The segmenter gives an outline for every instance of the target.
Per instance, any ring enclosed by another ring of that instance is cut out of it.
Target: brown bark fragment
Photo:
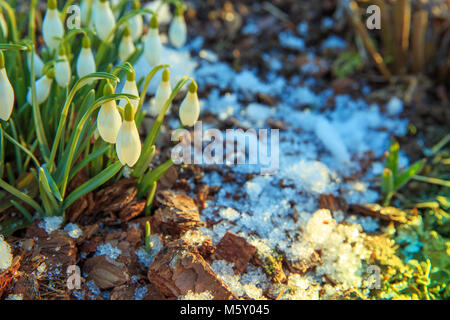
[[[339,197],[335,197],[334,195],[330,194],[321,194],[318,199],[319,205],[319,209],[327,209],[331,211],[332,213],[338,211],[347,212],[348,208],[347,202],[343,198]]]
[[[315,251],[314,251],[312,255],[308,258],[293,262],[286,261],[286,264],[290,272],[295,273],[303,274],[312,270],[318,266],[322,264],[321,256],[320,256],[319,252]]]
[[[129,276],[127,268],[124,264],[114,261],[105,255],[102,255],[91,258],[87,260],[84,266],[84,270],[88,275],[88,279],[94,281],[97,286],[101,289],[107,289],[119,286],[125,284],[129,281]]]
[[[212,259],[217,260],[226,260],[226,261],[234,264],[234,270],[235,274],[240,274],[244,272],[249,262],[256,252],[256,247],[250,244],[243,238],[231,232],[227,231],[227,232],[224,236],[220,241],[213,255],[212,254]]]
[[[156,286],[159,291],[164,295],[168,297],[176,297],[187,294],[189,290],[195,293],[200,293],[209,290],[215,299],[226,300],[238,298],[231,290],[228,286],[219,279],[210,266],[203,258],[195,247],[181,239],[170,243],[163,249],[159,252],[154,261],[149,267],[148,274],[149,281]]]

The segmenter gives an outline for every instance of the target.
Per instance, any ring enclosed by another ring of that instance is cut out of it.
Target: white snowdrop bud
[[[94,9],[93,0],[82,0],[80,6],[81,21],[83,26],[87,26],[88,21],[92,15],[93,9]],[[89,15],[90,13],[91,15],[91,16]],[[90,9],[91,7],[91,11]]]
[[[0,235],[0,271],[4,271],[8,269],[11,265],[13,256],[12,258],[11,248],[9,244],[4,240],[2,235]]]
[[[162,76],[162,79],[157,89],[155,96],[154,102],[151,109],[151,113],[153,116],[157,116],[161,113],[163,108],[165,104],[169,98],[172,92],[170,81],[170,72],[168,69],[164,69]],[[166,112],[166,115],[169,111],[170,113],[170,105]]]
[[[187,29],[183,14],[183,10],[182,9],[177,7],[174,19],[172,21],[169,28],[169,37],[170,41],[174,47],[178,48],[182,47],[186,43],[187,35]]]
[[[106,41],[108,36],[115,26],[115,17],[110,7],[108,0],[97,0],[97,5],[94,16],[94,24],[97,35],[102,41]],[[109,39],[110,42],[113,39]]]
[[[120,162],[124,165],[128,165],[129,167],[133,167],[138,160],[140,156],[141,152],[141,143],[138,130],[135,123],[134,118],[134,110],[133,105],[129,103],[125,106],[124,115],[124,120],[121,126],[117,137],[116,146],[116,152]]]
[[[131,55],[136,51],[136,49],[130,34],[130,30],[127,26],[124,31],[124,34],[122,38],[121,42],[119,46],[119,58],[120,58],[122,62],[126,62]]]
[[[139,93],[136,82],[135,81],[135,72],[136,71],[132,70],[131,71],[127,73],[127,79],[122,90],[122,93],[127,94],[135,95],[135,96],[139,97]],[[139,99],[130,99],[130,101],[134,107],[136,110],[137,108],[139,103]],[[123,107],[129,102],[125,99],[121,99],[118,104],[122,107]]]
[[[142,15],[136,15],[129,20],[129,25],[130,29],[131,37],[134,42],[138,41],[142,35],[143,31],[143,19]],[[132,10],[136,10],[140,9],[141,5],[139,0],[134,0],[132,4]]]
[[[50,69],[46,74],[36,81],[35,85],[36,91],[36,100],[38,105],[42,104],[48,98],[53,81],[55,75],[55,71],[54,69]],[[27,100],[30,105],[31,105],[31,87],[27,95]]]
[[[199,102],[197,94],[197,84],[194,82],[192,82],[189,87],[189,90],[179,109],[179,114],[180,120],[183,126],[194,126],[198,119],[199,118],[200,110]]]
[[[102,105],[98,114],[97,121],[97,126],[99,133],[103,140],[109,143],[116,143],[118,133],[121,126],[122,120],[115,101],[114,100],[106,103]],[[111,84],[108,82],[105,86],[104,95],[109,95],[114,93],[114,90]]]
[[[57,83],[60,87],[65,88],[69,85],[71,78],[72,74],[71,67],[69,63],[63,46],[61,46],[61,47],[58,54],[57,61],[55,65],[55,79]]]
[[[162,46],[159,34],[158,27],[158,23],[157,19],[155,15],[153,15],[150,25],[150,29],[146,37],[144,45],[144,53],[147,60],[150,66],[155,66],[159,64],[161,56]]]
[[[5,61],[4,56],[2,51],[0,51],[0,110],[0,119],[5,120],[3,121],[8,121],[11,115],[13,109],[14,103],[14,91],[10,82],[8,78],[7,73],[5,67]]]
[[[34,72],[36,77],[41,77],[43,73],[44,64],[42,60],[36,52],[33,52],[34,57]],[[31,63],[31,57],[28,53],[27,56],[27,60],[29,69],[30,69]]]
[[[42,32],[44,40],[47,46],[52,50],[58,50],[60,43],[61,39],[64,35],[64,27],[60,17],[59,12],[57,9],[57,0],[48,0],[48,4],[47,9],[43,23],[42,28]]]
[[[8,26],[4,18],[2,11],[2,7],[0,5],[0,31],[3,35],[3,37],[5,40],[8,36]]]
[[[77,74],[79,78],[81,78],[89,74],[96,72],[96,66],[95,61],[91,47],[91,42],[88,36],[86,35],[85,35],[82,42],[82,48],[79,54],[77,61]],[[93,81],[89,82],[92,83]]]

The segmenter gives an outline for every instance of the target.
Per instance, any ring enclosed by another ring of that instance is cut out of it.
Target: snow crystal
[[[298,24],[297,29],[297,30],[302,36],[306,36],[308,33],[308,23],[306,21],[302,21],[302,22]]]
[[[133,300],[142,300],[147,296],[148,292],[148,290],[146,286],[140,286],[135,289],[134,296]]]
[[[23,294],[21,293],[17,294],[9,294],[5,300],[23,300]]]
[[[59,229],[61,226],[63,222],[64,218],[59,216],[55,216],[53,217],[45,217],[38,225],[39,228],[45,229],[46,233],[49,234],[54,231]]]
[[[322,51],[331,50],[329,49],[338,50],[345,49],[346,45],[347,45],[345,41],[341,38],[335,35],[330,35],[327,39],[322,42],[322,46],[321,47]]]
[[[68,232],[68,235],[72,238],[77,239],[82,235],[82,231],[77,224],[70,223],[65,226],[64,230]]]
[[[394,97],[390,99],[386,107],[389,114],[395,116],[395,115],[399,115],[403,110],[403,101],[396,97]]]
[[[4,239],[2,235],[0,235],[0,270],[2,271],[7,269],[11,266],[12,262],[12,256],[11,249],[9,245]]]
[[[138,256],[139,261],[143,266],[148,267],[153,261],[155,257],[161,249],[162,249],[163,245],[161,242],[160,237],[156,235],[151,235],[150,238],[151,249],[149,253],[146,250],[145,246],[141,247],[136,252],[137,258]]]
[[[110,243],[106,243],[98,246],[96,251],[95,256],[105,255],[112,259],[113,260],[117,259],[118,256],[122,253],[120,249],[117,248],[112,246]]]
[[[177,299],[182,300],[213,300],[214,296],[212,295],[210,291],[206,290],[206,291],[199,293],[195,293],[191,291],[193,290],[189,290],[184,296],[181,296]]]
[[[254,35],[259,33],[259,28],[256,24],[252,22],[248,22],[242,29],[242,33],[245,35]]]
[[[300,50],[304,50],[305,48],[305,41],[301,38],[297,36],[296,36],[289,30],[287,31],[281,32],[279,35],[279,40],[281,45],[284,47],[291,49]]]
[[[324,118],[320,117],[316,124],[315,132],[318,137],[321,141],[326,147],[335,157],[339,161],[345,163],[350,162],[350,156],[346,147],[339,135],[330,123]]]

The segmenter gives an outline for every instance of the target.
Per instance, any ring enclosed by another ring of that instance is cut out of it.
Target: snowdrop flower
[[[136,82],[135,81],[135,72],[136,71],[132,70],[131,71],[127,73],[127,79],[122,90],[122,93],[126,94],[130,94],[139,97],[139,93]],[[134,107],[135,108],[137,109],[139,103],[139,99],[130,99],[130,101]],[[126,99],[121,99],[119,103],[120,106],[123,107],[126,105],[127,101]]]
[[[150,66],[154,66],[158,65],[161,57],[162,46],[159,34],[158,27],[158,23],[157,19],[155,15],[153,15],[150,25],[150,29],[146,37],[144,45],[144,53],[147,60]]]
[[[36,52],[35,51],[33,52],[34,58],[34,72],[36,77],[41,77],[43,73],[44,64],[42,60]],[[31,57],[28,53],[27,56],[27,60],[29,68],[30,70],[31,62]]]
[[[116,101],[112,100],[102,105],[98,114],[97,121],[97,126],[99,133],[103,140],[109,143],[116,143],[117,136],[120,128],[122,120],[119,112],[117,108]],[[104,95],[109,95],[114,93],[114,89],[110,83],[105,84]]]
[[[94,8],[93,1],[94,0],[82,0],[80,6],[81,21],[83,26],[87,26],[88,22],[89,21],[91,16],[89,14],[91,13],[91,15]],[[88,12],[90,11],[91,9],[91,12]]]
[[[143,31],[143,19],[142,15],[136,15],[129,20],[129,24],[131,35],[132,40],[135,42],[139,40],[142,35]],[[134,0],[132,4],[132,10],[136,10],[140,9],[141,5],[139,0]]]
[[[47,98],[48,98],[53,81],[55,75],[55,71],[54,69],[50,69],[46,74],[36,81],[35,85],[36,91],[36,100],[38,105],[42,104]],[[31,87],[27,95],[27,100],[30,105],[32,104],[31,101]]]
[[[47,46],[52,50],[58,50],[60,43],[60,39],[56,38],[63,38],[64,34],[64,27],[60,17],[59,12],[57,8],[57,0],[48,0],[48,4],[47,9],[43,23],[42,28],[42,32],[44,40]]]
[[[0,5],[0,30],[3,35],[3,37],[5,40],[8,36],[8,27],[6,22],[2,13],[2,8]]]
[[[0,235],[0,271],[2,271],[6,270],[11,266],[12,262],[12,258],[11,249],[8,243],[4,240],[2,235]]]
[[[7,73],[5,67],[5,61],[4,56],[2,51],[0,51],[0,98],[1,96],[0,103],[0,119],[5,120],[3,121],[8,121],[11,115],[13,109],[14,101],[14,91],[10,82],[8,78]]]
[[[55,65],[55,78],[57,83],[60,87],[65,88],[69,85],[71,78],[72,74],[71,67],[68,61],[65,50],[63,45],[61,45],[58,55],[56,64]]]
[[[183,46],[186,42],[187,36],[187,29],[183,14],[183,10],[177,6],[175,16],[170,25],[169,30],[169,37],[170,41],[174,47],[179,48]]]
[[[96,68],[95,61],[92,51],[91,46],[91,42],[89,38],[89,36],[85,35],[82,42],[82,48],[79,54],[77,61],[77,74],[79,78],[81,78],[89,74],[96,72]],[[92,80],[91,83],[93,82]]]
[[[199,102],[197,94],[197,85],[195,82],[191,82],[188,93],[182,103],[179,110],[179,114],[180,120],[183,126],[194,126],[195,122],[198,120],[200,112]]]
[[[130,28],[127,26],[124,31],[124,32],[119,48],[119,58],[120,58],[122,62],[126,62],[131,55],[136,51],[132,38],[130,34]]]
[[[106,41],[108,36],[112,30],[115,26],[115,17],[110,7],[108,0],[97,0],[97,5],[95,10],[94,19],[94,25],[98,36],[102,41]],[[111,41],[111,39],[108,40]]]
[[[124,115],[124,120],[118,134],[116,144],[116,152],[118,157],[120,161],[123,165],[127,165],[132,168],[138,160],[140,156],[141,152],[141,143],[139,135],[134,118],[134,110],[133,105],[129,103],[125,106]]]
[[[162,76],[162,80],[159,85],[156,92],[153,107],[152,105],[151,113],[153,116],[157,116],[161,113],[164,106],[166,102],[169,98],[172,92],[170,81],[170,72],[168,69],[164,69]],[[166,114],[171,111],[170,110],[170,105],[166,112]]]

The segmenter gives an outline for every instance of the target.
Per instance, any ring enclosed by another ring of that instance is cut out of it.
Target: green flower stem
[[[139,102],[135,115],[139,114],[141,110],[146,97],[149,85],[151,81],[159,70],[163,69],[168,68],[171,66],[166,64],[164,65],[159,65],[154,67],[147,75],[145,79],[145,81],[141,91],[141,95],[139,101]],[[139,124],[136,125],[139,127]]]
[[[40,164],[36,157],[33,155],[34,154],[22,145],[16,140],[4,131],[0,125],[0,130],[2,134],[2,136],[5,136],[8,140],[14,144],[32,159],[37,167],[40,167]]]
[[[82,78],[77,81],[70,92],[67,99],[65,101],[61,114],[61,116],[56,133],[52,148],[48,163],[49,163],[49,171],[52,172],[53,167],[56,154],[61,137],[68,114],[69,108],[76,93],[80,89],[87,84],[91,80],[109,79],[119,81],[119,79],[113,75],[106,73],[99,72],[97,73],[93,73]]]

